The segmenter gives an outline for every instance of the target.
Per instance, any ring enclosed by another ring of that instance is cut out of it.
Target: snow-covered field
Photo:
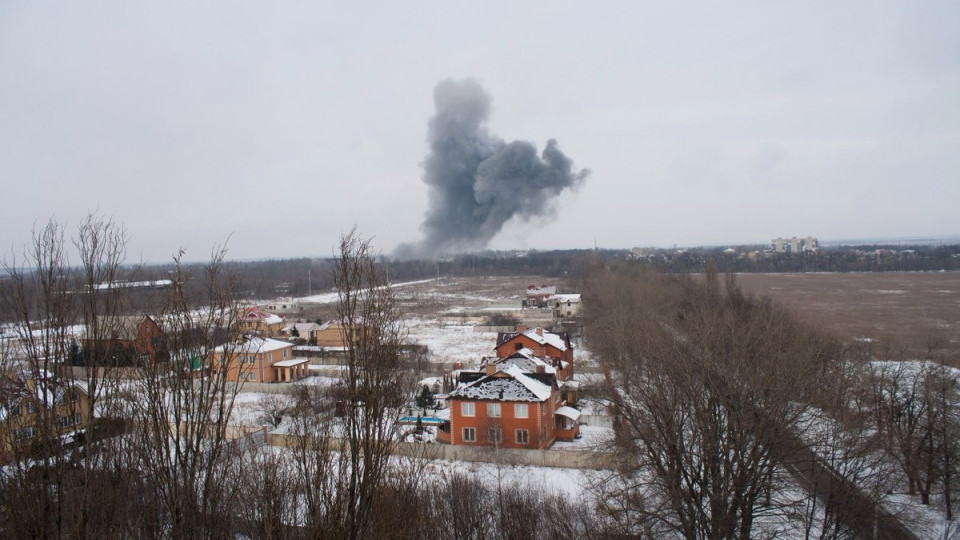
[[[409,341],[427,346],[429,350],[429,360],[434,363],[448,363],[461,362],[466,367],[477,366],[482,357],[494,355],[497,334],[492,332],[475,332],[473,325],[447,323],[437,319],[430,319],[412,318],[404,321],[409,333]]]

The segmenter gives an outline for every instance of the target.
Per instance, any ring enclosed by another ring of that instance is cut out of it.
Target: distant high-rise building
[[[818,248],[818,242],[815,237],[809,236],[804,239],[800,239],[796,237],[786,239],[778,237],[770,241],[774,252],[779,253],[798,253],[806,251],[816,251]]]

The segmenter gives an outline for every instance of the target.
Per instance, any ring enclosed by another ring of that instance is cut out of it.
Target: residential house
[[[348,335],[350,331],[350,325],[341,320],[329,320],[322,325],[314,333],[316,344],[318,346],[333,349],[346,349],[347,345]]]
[[[296,323],[289,324],[281,330],[281,335],[285,337],[296,338],[306,341],[312,344],[316,343],[317,332],[318,332],[324,327],[314,322],[298,322]]]
[[[240,322],[241,331],[267,337],[275,337],[281,335],[282,329],[286,326],[285,319],[281,316],[264,311],[257,307],[249,307],[244,309]]]
[[[556,294],[556,286],[536,285],[529,285],[526,290],[524,303],[526,308],[548,307],[549,305],[547,299]]]
[[[549,302],[553,310],[554,317],[558,319],[575,318],[579,315],[581,304],[581,294],[556,294],[550,298]]]
[[[226,377],[230,381],[243,381],[264,383],[283,382],[292,382],[308,376],[308,358],[293,358],[293,344],[287,342],[266,338],[255,337],[246,339],[240,343],[231,343],[217,347],[214,351],[211,364],[213,369],[220,369],[225,361],[227,365]]]
[[[438,434],[438,440],[456,445],[492,446],[506,448],[545,449],[559,439],[572,439],[577,436],[579,411],[567,405],[557,387],[557,380],[555,374],[543,372],[525,373],[521,367],[512,363],[503,366],[489,362],[482,372],[460,372],[460,386],[448,395],[450,418]]]
[[[99,323],[101,336],[85,336],[81,342],[83,354],[82,358],[74,359],[74,363],[81,363],[86,358],[96,357],[95,363],[102,364],[109,360],[112,365],[131,367],[156,362],[165,362],[170,358],[165,343],[164,331],[151,316],[118,316],[102,319]]]
[[[517,332],[498,334],[497,344],[495,348],[497,358],[504,358],[524,349],[529,349],[534,356],[551,359],[556,370],[558,380],[564,381],[572,379],[574,367],[573,360],[573,347],[570,342],[569,335],[565,333],[558,334],[546,331],[539,327],[529,329],[522,325],[517,327]]]
[[[13,459],[28,455],[33,448],[47,443],[68,443],[73,441],[76,434],[86,429],[90,421],[90,400],[84,385],[80,382],[58,377],[42,370],[38,376],[22,373],[0,375],[0,463],[6,463]]]
[[[546,374],[552,376],[556,381],[557,390],[561,395],[561,400],[571,405],[576,404],[578,397],[579,383],[566,376],[569,371],[564,362],[546,357],[538,357],[529,349],[524,348],[504,358],[492,357],[481,358],[480,370],[486,370],[489,364],[495,364],[497,369],[503,370],[511,366],[516,366],[526,373]]]

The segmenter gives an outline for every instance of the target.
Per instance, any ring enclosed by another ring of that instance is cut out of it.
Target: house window
[[[70,400],[73,402],[79,401],[80,397],[78,393],[74,391],[70,393]]]
[[[475,407],[473,402],[463,402],[461,405],[461,412],[462,416],[469,417],[475,416]]]
[[[466,442],[476,442],[476,433],[475,428],[470,427],[468,428],[463,428],[463,440]]]
[[[27,412],[28,414],[32,414],[36,412],[36,403],[32,401],[28,401],[27,404]]]
[[[252,364],[256,363],[255,362],[255,356],[253,355],[248,355],[247,358],[247,363]]]
[[[528,418],[528,404],[514,404],[514,414],[515,418]]]
[[[251,381],[256,381],[256,373],[249,373],[248,375],[248,379]]]
[[[487,416],[491,418],[501,418],[501,407],[499,403],[487,403]]]
[[[516,439],[516,444],[529,444],[529,434],[528,430],[524,429],[518,429],[515,431]]]
[[[288,350],[286,349],[284,349],[283,352],[283,358],[287,358],[288,354]]]
[[[502,442],[502,431],[499,427],[488,428],[488,441],[494,444],[498,444]]]
[[[34,426],[28,426],[21,429],[14,430],[14,436],[16,440],[21,440],[30,438],[35,437],[36,431]]]
[[[59,425],[64,428],[76,425],[80,423],[80,414],[73,414],[75,415],[64,416],[59,418]]]
[[[517,351],[521,351],[519,350],[523,349],[523,344],[519,342],[517,343],[515,343],[515,350]]]

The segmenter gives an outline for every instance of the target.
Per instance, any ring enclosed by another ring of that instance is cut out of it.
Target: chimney
[[[541,364],[538,364],[536,367],[536,373],[541,373],[539,374],[545,373],[545,366]]]
[[[518,324],[516,327],[516,332],[519,333],[523,333],[527,331],[528,327],[524,324]]]
[[[492,363],[487,363],[485,366],[485,371],[486,375],[491,375],[495,373],[497,369],[496,365],[495,364],[491,362]]]
[[[461,370],[463,369],[463,365],[462,362],[455,362],[453,365],[453,370]]]
[[[537,327],[536,330],[537,335],[542,337],[543,335],[543,331],[542,327]]]

